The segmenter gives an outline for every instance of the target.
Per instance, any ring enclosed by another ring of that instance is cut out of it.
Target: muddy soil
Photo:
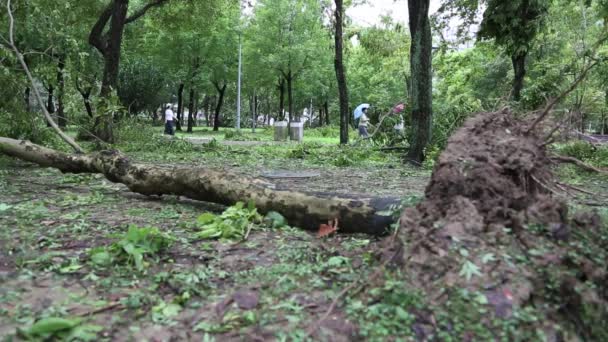
[[[101,326],[100,339],[116,341],[143,340],[163,341],[176,340],[200,340],[209,335],[220,341],[290,339],[301,340],[309,334],[310,327],[326,312],[335,296],[345,287],[377,268],[377,261],[371,257],[380,242],[367,236],[335,236],[321,240],[313,234],[293,228],[279,230],[266,228],[253,231],[246,242],[197,240],[188,226],[203,212],[222,212],[223,206],[172,197],[147,197],[129,192],[124,185],[110,183],[98,175],[63,175],[55,170],[39,168],[16,160],[2,159],[0,166],[0,204],[0,292],[0,336],[14,337],[19,328],[27,329],[35,320],[50,316],[86,318],[87,324]],[[177,239],[168,252],[158,256],[143,273],[122,265],[105,268],[96,267],[90,263],[89,250],[113,243],[132,224],[142,227],[154,225]],[[317,340],[346,341],[361,338],[359,325],[364,317],[346,313],[346,308],[339,307],[308,336]],[[329,173],[321,170],[323,180],[278,180],[279,186],[312,191],[330,190],[332,184],[344,189],[336,177],[344,177],[339,172]],[[364,181],[369,174],[353,174],[351,169],[350,176]],[[379,186],[371,182],[369,190]]]
[[[606,330],[596,325],[608,319],[606,252],[608,245],[602,236],[605,231],[596,213],[569,215],[566,203],[556,194],[558,190],[552,170],[552,163],[541,141],[507,111],[493,113],[483,113],[469,120],[450,138],[426,189],[424,201],[415,208],[406,209],[401,216],[400,236],[402,240],[404,252],[400,262],[412,284],[423,291],[436,307],[449,312],[457,307],[454,303],[461,301],[478,313],[479,322],[494,331],[527,313],[535,319],[517,326],[530,332],[530,338],[541,332],[548,340],[579,339],[601,340],[606,337]],[[439,327],[427,322],[425,335],[432,334]],[[471,330],[468,337],[474,340],[485,337]]]

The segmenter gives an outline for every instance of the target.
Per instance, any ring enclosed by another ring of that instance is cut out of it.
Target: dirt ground
[[[349,309],[339,304],[323,322],[317,322],[327,311],[333,300],[341,290],[376,269],[378,261],[372,256],[379,242],[368,236],[336,236],[319,240],[314,234],[291,228],[275,230],[262,227],[253,231],[245,242],[200,240],[194,237],[188,225],[204,212],[222,212],[222,206],[173,197],[149,198],[129,192],[123,185],[110,183],[98,175],[64,175],[52,169],[44,169],[19,161],[2,158],[0,165],[0,303],[0,336],[15,337],[19,329],[26,329],[35,321],[45,317],[80,317],[106,340],[148,340],[153,341],[214,339],[223,341],[238,340],[303,340],[308,339],[335,341],[380,337],[374,327],[361,327],[370,317],[355,299]],[[353,192],[385,194],[417,195],[422,193],[428,172],[404,179],[393,169],[334,169],[307,170],[320,173],[319,177],[303,179],[274,179],[277,185],[295,190]],[[172,235],[176,239],[169,251],[149,261],[149,265],[142,273],[122,264],[102,269],[91,264],[89,254],[90,249],[110,244],[132,224],[142,227],[155,226]],[[263,174],[269,169],[258,169],[253,175]]]
[[[292,228],[272,229],[263,225],[253,230],[246,241],[211,241],[197,238],[191,224],[204,212],[221,213],[225,207],[176,197],[147,197],[130,192],[123,185],[110,183],[99,175],[68,175],[0,156],[0,336],[7,340],[24,338],[20,332],[45,317],[82,318],[78,331],[80,340],[137,341],[205,340],[230,341],[341,341],[364,340],[374,341],[421,340],[429,336],[429,317],[436,327],[443,327],[444,332],[435,337],[464,336],[477,327],[475,316],[463,322],[439,315],[429,316],[426,298],[405,283],[400,270],[383,271],[377,252],[383,248],[383,241],[366,235],[334,235],[320,240],[314,233]],[[296,190],[384,195],[419,198],[423,193],[431,172],[392,165],[373,167],[310,167],[296,161],[279,167],[232,162],[215,165],[252,176],[283,170],[316,173],[319,177],[271,179],[278,187]],[[168,251],[146,258],[143,271],[122,263],[100,268],[91,261],[91,250],[113,244],[128,230],[129,225],[152,226],[170,234],[174,241]],[[599,208],[608,207],[608,181],[594,179],[580,181],[577,186],[592,190],[596,195],[585,194],[571,201],[572,205]]]

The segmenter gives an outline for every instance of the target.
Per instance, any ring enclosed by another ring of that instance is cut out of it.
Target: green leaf
[[[73,328],[69,335],[64,339],[67,341],[71,341],[75,340],[80,341],[94,341],[98,340],[97,335],[104,329],[102,326],[94,325],[86,324],[88,325],[83,325]]]
[[[264,220],[267,224],[273,228],[279,228],[283,227],[287,225],[287,221],[284,216],[283,216],[279,213],[275,211],[271,211],[266,214]]]
[[[28,330],[28,334],[37,336],[42,335],[50,335],[60,331],[68,330],[80,324],[81,320],[79,319],[71,319],[56,317],[48,317],[50,318],[45,318],[38,321]]]
[[[474,276],[480,276],[482,275],[478,268],[475,264],[468,260],[463,264],[463,265],[459,273],[460,276],[464,276],[468,282]]]
[[[334,257],[329,258],[326,264],[327,264],[327,266],[333,267],[340,266],[347,263],[349,259],[345,257],[341,256],[332,256]]]
[[[13,207],[10,205],[8,205],[4,203],[0,203],[0,212],[2,212],[7,210],[11,208]]]
[[[75,272],[83,267],[83,265],[77,264],[70,264],[70,265],[63,267],[62,266],[59,270],[60,273],[71,273]]]
[[[483,305],[488,304],[488,301],[486,295],[479,293],[474,299],[476,302]]]
[[[488,254],[484,254],[481,259],[482,263],[485,264],[489,262],[495,261],[496,259],[493,253],[486,253]]]
[[[178,315],[182,308],[181,306],[177,304],[172,303],[167,305],[162,309],[162,314],[166,317],[172,317]]]
[[[200,225],[206,225],[214,221],[216,217],[217,216],[211,213],[205,213],[197,217],[197,223]]]

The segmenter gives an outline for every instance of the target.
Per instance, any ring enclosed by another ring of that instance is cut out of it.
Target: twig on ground
[[[558,182],[556,182],[556,184],[561,186],[566,187],[579,192],[594,196],[598,196],[598,194],[581,188],[576,186],[564,183]]]
[[[122,304],[119,302],[113,302],[107,305],[90,311],[87,311],[77,315],[77,316],[82,317],[93,315],[108,311],[114,309],[118,307],[122,307]]]

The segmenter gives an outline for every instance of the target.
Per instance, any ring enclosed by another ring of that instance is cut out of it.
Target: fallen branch
[[[556,104],[577,88],[580,83],[585,79],[589,71],[594,67],[599,64],[602,60],[591,57],[593,61],[586,66],[581,72],[578,78],[564,91],[559,95],[551,100],[537,117],[532,124],[527,130],[526,133],[533,131],[540,122],[542,122]],[[608,35],[605,31],[604,34],[594,45],[596,49],[600,47],[608,39]]]
[[[597,173],[603,174],[607,174],[608,170],[597,168],[593,166],[589,165],[578,159],[572,157],[564,156],[555,156],[550,158],[552,159],[552,160],[564,163],[569,163],[574,164],[583,169]]]
[[[148,196],[165,194],[183,196],[188,198],[227,205],[232,205],[240,201],[244,202],[253,201],[260,212],[278,211],[285,217],[290,225],[317,231],[320,225],[331,219],[338,219],[341,223],[341,232],[384,235],[392,222],[392,217],[383,215],[393,205],[399,205],[399,198],[354,196],[331,193],[298,192],[287,189],[271,189],[268,182],[258,179],[234,174],[221,170],[214,170],[192,167],[141,164],[130,161],[128,157],[117,151],[104,151],[88,154],[67,154],[37,145],[30,142],[0,137],[0,153],[8,155],[46,167],[53,167],[65,173],[101,173],[110,181],[124,184],[132,191]]]
[[[581,188],[576,186],[564,183],[558,182],[556,182],[556,184],[564,187],[567,187],[576,191],[586,194],[594,196],[598,196],[598,194]]]
[[[363,137],[355,141],[354,146],[358,145],[361,142],[365,140],[371,139],[376,135],[380,128],[382,124],[385,119],[393,114],[392,109],[391,111],[381,116],[379,121],[373,133],[372,134],[367,136],[368,137]]]
[[[9,44],[12,49],[25,72],[29,81],[31,84],[34,91],[35,98],[42,109],[46,120],[62,139],[73,148],[76,153],[84,153],[84,150],[70,137],[63,132],[54,121],[41,98],[38,88],[34,82],[33,77],[22,55],[16,46],[14,40],[14,20],[11,9],[11,0],[8,0],[6,5],[9,18]]]

